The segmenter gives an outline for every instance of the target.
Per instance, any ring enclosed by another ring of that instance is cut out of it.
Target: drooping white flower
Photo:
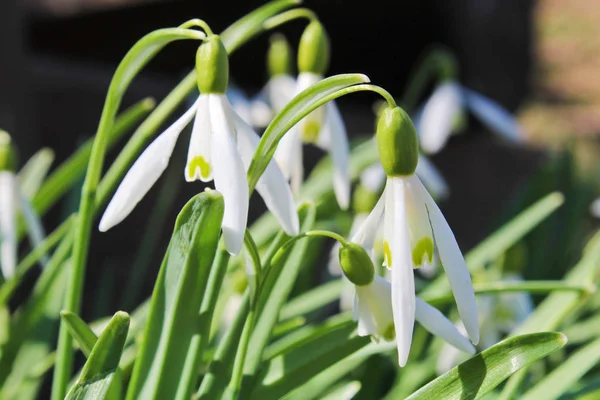
[[[395,308],[392,301],[392,286],[386,279],[378,275],[369,256],[363,247],[362,243],[346,242],[340,248],[339,257],[340,265],[346,279],[353,284],[355,291],[353,310],[353,318],[358,324],[357,334],[361,336],[371,336],[377,340],[382,339],[389,341],[393,341],[398,330],[395,317]],[[420,299],[416,299],[416,308],[414,317],[427,330],[451,344],[468,353],[472,354],[475,350],[471,344],[441,312]],[[406,361],[399,352],[399,365],[404,366]]]
[[[437,247],[441,262],[448,277],[462,319],[472,342],[477,345],[479,338],[479,331],[477,311],[471,279],[463,257],[452,231],[437,205],[414,173],[418,157],[416,132],[409,117],[400,108],[387,108],[380,118],[377,130],[377,137],[382,165],[388,178],[384,192],[366,221],[351,241],[362,244],[367,248],[373,248],[377,231],[382,222],[384,226],[384,263],[391,272],[392,301],[400,365],[404,364],[408,358],[412,337],[416,305],[413,269],[433,263],[434,249]]]
[[[496,102],[472,90],[465,87],[454,81],[446,81],[438,86],[426,102],[420,115],[417,127],[420,137],[421,146],[426,153],[436,153],[444,147],[452,131],[455,121],[465,109],[471,111],[485,126],[505,139],[515,142],[522,141],[524,136],[520,125],[510,113]]]
[[[304,174],[303,157],[303,143],[313,144],[330,154],[333,162],[333,187],[337,202],[342,209],[347,209],[350,201],[349,147],[345,125],[336,104],[330,101],[304,118],[282,138],[275,153],[275,157],[286,176],[290,179],[293,190],[297,193],[302,183]],[[299,93],[323,79],[323,77],[312,73],[299,73],[296,93]]]
[[[287,178],[291,180],[292,190],[297,193],[302,183],[304,174],[303,159],[303,143],[309,143],[315,145],[330,154],[333,162],[333,187],[337,202],[342,209],[348,209],[350,200],[349,147],[346,129],[341,115],[335,103],[330,101],[305,117],[282,138],[275,153],[275,157]],[[299,93],[322,80],[329,64],[329,40],[323,27],[319,21],[314,20],[306,28],[301,38],[298,53],[298,67],[299,73],[296,86],[295,94]],[[287,84],[280,83],[278,87],[282,101],[287,102]]]
[[[131,212],[165,170],[180,133],[190,121],[194,120],[184,175],[187,182],[198,180],[205,182],[215,181],[215,187],[223,196],[225,205],[222,228],[226,248],[232,254],[237,254],[241,249],[247,222],[249,195],[246,173],[259,141],[258,134],[234,111],[225,94],[227,85],[228,63],[226,52],[218,36],[211,36],[199,47],[197,61],[198,84],[201,93],[198,99],[188,111],[150,144],[133,165],[121,183],[100,221],[99,229],[104,232],[119,223]],[[284,176],[274,160],[268,166],[256,185],[257,190],[270,210],[288,234],[297,235],[299,230],[298,218],[292,194]]]
[[[45,237],[41,222],[28,200],[21,190],[15,170],[16,164],[10,136],[0,129],[0,265],[4,279],[10,278],[14,274],[17,263],[17,249],[18,245],[17,226],[17,217],[20,213],[23,217],[27,226],[27,230],[33,249],[42,243]],[[48,258],[44,257],[40,261],[42,265],[46,264]]]

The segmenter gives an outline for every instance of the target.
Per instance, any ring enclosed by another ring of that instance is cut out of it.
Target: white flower
[[[383,220],[384,227],[384,263],[391,271],[392,278],[391,287],[395,329],[400,365],[404,365],[408,357],[411,343],[416,309],[416,301],[413,269],[433,263],[434,245],[437,246],[441,261],[446,272],[457,303],[459,313],[466,327],[471,341],[476,345],[479,340],[479,329],[476,303],[470,276],[463,257],[452,232],[444,217],[436,204],[416,175],[388,177],[384,193],[364,224],[351,241],[362,244],[366,248],[373,248],[377,230]]]
[[[223,195],[225,207],[222,227],[226,248],[232,254],[237,254],[241,249],[247,221],[249,195],[246,174],[259,140],[258,136],[246,122],[236,114],[225,95],[216,93],[202,94],[191,108],[148,146],[131,168],[120,185],[101,219],[99,229],[104,232],[119,223],[131,212],[165,170],[175,146],[176,141],[184,127],[195,117],[188,153],[187,164],[185,168],[185,179],[190,182],[198,179],[205,182],[215,181],[215,187]],[[299,222],[292,194],[285,178],[273,160],[268,166],[256,185],[256,189],[269,209],[275,216],[288,234],[295,235],[299,233]]]
[[[350,198],[349,153],[349,146],[345,126],[340,113],[334,102],[330,101],[304,118],[282,138],[275,153],[275,157],[286,177],[291,180],[292,190],[297,193],[303,180],[304,172],[302,142],[311,143],[331,154],[334,168],[333,177],[333,188],[339,206],[343,209],[348,209]],[[301,72],[298,77],[296,92],[297,94],[323,79],[322,76],[309,72]]]
[[[426,153],[436,153],[442,149],[450,136],[456,118],[462,113],[465,108],[469,110],[484,124],[491,130],[504,138],[514,142],[522,141],[524,135],[519,124],[511,114],[497,103],[453,81],[449,81],[439,85],[424,106],[416,127],[420,137],[421,146]]]
[[[226,95],[236,113],[249,125],[253,127],[262,128],[266,127],[272,119],[272,113],[269,107],[265,102],[262,95],[260,94],[254,98],[249,99],[244,92],[235,86],[230,85],[227,90]]]
[[[44,239],[44,233],[42,225],[39,218],[26,197],[22,192],[19,186],[19,182],[17,177],[6,160],[0,160],[0,196],[0,264],[3,277],[7,279],[13,276],[17,263],[18,235],[17,237],[17,216],[20,211],[28,227],[27,231],[33,248],[39,246]],[[9,157],[11,137],[5,132],[0,130],[0,148],[0,156]],[[47,259],[44,255],[39,262],[43,265],[47,264]]]
[[[600,197],[598,198],[597,198],[591,203],[590,208],[590,213],[596,218],[600,218]]]
[[[372,336],[377,340],[381,338],[388,341],[393,340],[397,330],[394,326],[394,315],[392,303],[392,292],[390,283],[382,277],[375,275],[373,283],[363,286],[355,286],[356,292],[354,310],[354,318],[358,323],[358,336]],[[451,345],[470,354],[475,353],[475,348],[442,313],[421,299],[416,298],[415,319],[426,329],[433,334],[442,338]],[[406,360],[399,359],[400,365],[404,367]]]

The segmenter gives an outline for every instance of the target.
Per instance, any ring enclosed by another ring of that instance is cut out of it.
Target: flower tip
[[[109,223],[105,217],[103,215],[103,217],[100,222],[98,228],[100,232],[106,232],[114,226],[114,224]]]

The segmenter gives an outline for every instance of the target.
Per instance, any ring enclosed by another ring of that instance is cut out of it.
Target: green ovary
[[[200,168],[200,174],[203,179],[207,179],[210,175],[211,171],[211,167],[209,163],[201,156],[195,156],[192,160],[188,165],[188,177],[194,177],[195,175],[196,168]]]
[[[381,336],[384,340],[389,341],[391,341],[395,339],[395,328],[394,324],[390,324],[382,333],[381,331]]]
[[[428,263],[432,264],[433,260],[434,248],[434,243],[431,237],[425,237],[420,239],[412,249],[412,257],[413,265],[416,267],[420,266],[423,262],[424,258],[426,257]]]

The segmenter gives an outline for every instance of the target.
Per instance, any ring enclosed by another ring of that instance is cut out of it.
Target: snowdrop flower
[[[383,339],[387,341],[393,341],[399,328],[395,327],[394,307],[392,300],[392,288],[389,282],[375,273],[375,269],[370,257],[360,243],[345,242],[341,245],[339,253],[339,262],[346,278],[355,286],[354,309],[354,320],[358,322],[357,332],[359,336],[371,336],[376,340]],[[468,341],[441,312],[420,299],[416,299],[416,307],[414,318],[433,334],[439,336],[452,345],[472,355],[476,350]],[[399,352],[399,366],[404,366],[406,361]],[[415,322],[411,320],[411,326]]]
[[[281,112],[286,105],[290,102],[297,93],[296,79],[292,75],[292,51],[289,44],[283,35],[279,34],[273,34],[270,39],[270,46],[267,55],[267,62],[270,79],[260,93],[259,99],[264,99],[263,105],[271,110],[271,117]],[[255,108],[261,106],[261,102],[255,102]],[[270,120],[263,125],[268,125]],[[256,109],[255,114],[260,112]],[[265,113],[261,110],[261,114]]]
[[[481,320],[481,332],[480,348],[483,350],[488,348],[499,342],[504,337],[525,321],[533,311],[533,303],[531,297],[528,293],[523,292],[521,293],[507,293],[496,295],[491,295],[479,296],[477,300],[480,322]],[[466,359],[465,355],[458,352],[452,347],[444,345],[441,350],[437,362],[437,370],[440,375],[447,371]],[[508,274],[504,279],[510,281],[522,281],[522,277],[517,274]],[[464,325],[459,321],[456,325],[458,330],[464,333]]]
[[[333,186],[335,195],[340,208],[348,209],[350,200],[349,147],[345,126],[340,113],[334,102],[330,101],[307,116],[302,120],[283,137],[279,144],[275,157],[287,178],[291,180],[292,190],[297,193],[303,180],[303,154],[302,147],[303,143],[310,143],[330,153],[332,158],[334,167],[333,176]],[[329,41],[322,25],[316,19],[308,25],[303,34],[299,45],[298,60],[299,72],[295,94],[299,93],[322,80],[329,63]]]
[[[437,247],[441,262],[447,274],[460,314],[470,339],[476,345],[479,340],[479,331],[477,311],[471,279],[466,265],[453,233],[437,205],[414,173],[417,165],[418,153],[418,144],[416,132],[408,115],[399,107],[385,109],[380,118],[377,127],[377,136],[380,159],[387,178],[385,190],[367,220],[353,239],[368,248],[374,248],[375,235],[382,221],[384,226],[384,263],[391,272],[391,289],[395,328],[400,364],[405,364],[408,356],[412,338],[416,304],[413,269],[433,263],[434,249]]]
[[[17,226],[17,214],[21,213],[27,225],[31,244],[35,248],[44,240],[44,232],[40,221],[28,200],[21,191],[18,179],[15,173],[16,167],[16,153],[11,144],[11,137],[4,131],[0,130],[0,264],[3,277],[7,279],[13,276],[17,263],[17,249],[18,245]],[[41,261],[43,266],[48,260],[44,256]]]
[[[522,140],[524,135],[519,124],[511,114],[496,102],[472,90],[467,88],[452,80],[447,80],[438,86],[425,104],[419,118],[418,129],[422,149],[427,153],[437,153],[444,147],[451,133],[455,121],[466,108],[470,111],[485,125],[491,130],[504,138],[517,143]]]
[[[590,212],[594,218],[600,218],[600,197],[598,198],[596,198],[590,205]]]
[[[201,94],[191,108],[172,125],[152,142],[136,161],[123,180],[101,219],[99,229],[104,232],[121,222],[144,196],[164,171],[173,152],[177,138],[185,126],[194,119],[184,176],[187,182],[198,180],[205,182],[215,181],[215,187],[223,196],[225,205],[222,227],[226,249],[233,255],[240,252],[247,223],[249,192],[246,174],[260,138],[252,129],[233,109],[225,94],[227,88],[229,70],[227,53],[218,35],[211,35],[198,49],[196,64],[199,90]],[[255,187],[267,206],[290,236],[298,234],[299,224],[295,205],[289,185],[275,162],[271,162]]]

